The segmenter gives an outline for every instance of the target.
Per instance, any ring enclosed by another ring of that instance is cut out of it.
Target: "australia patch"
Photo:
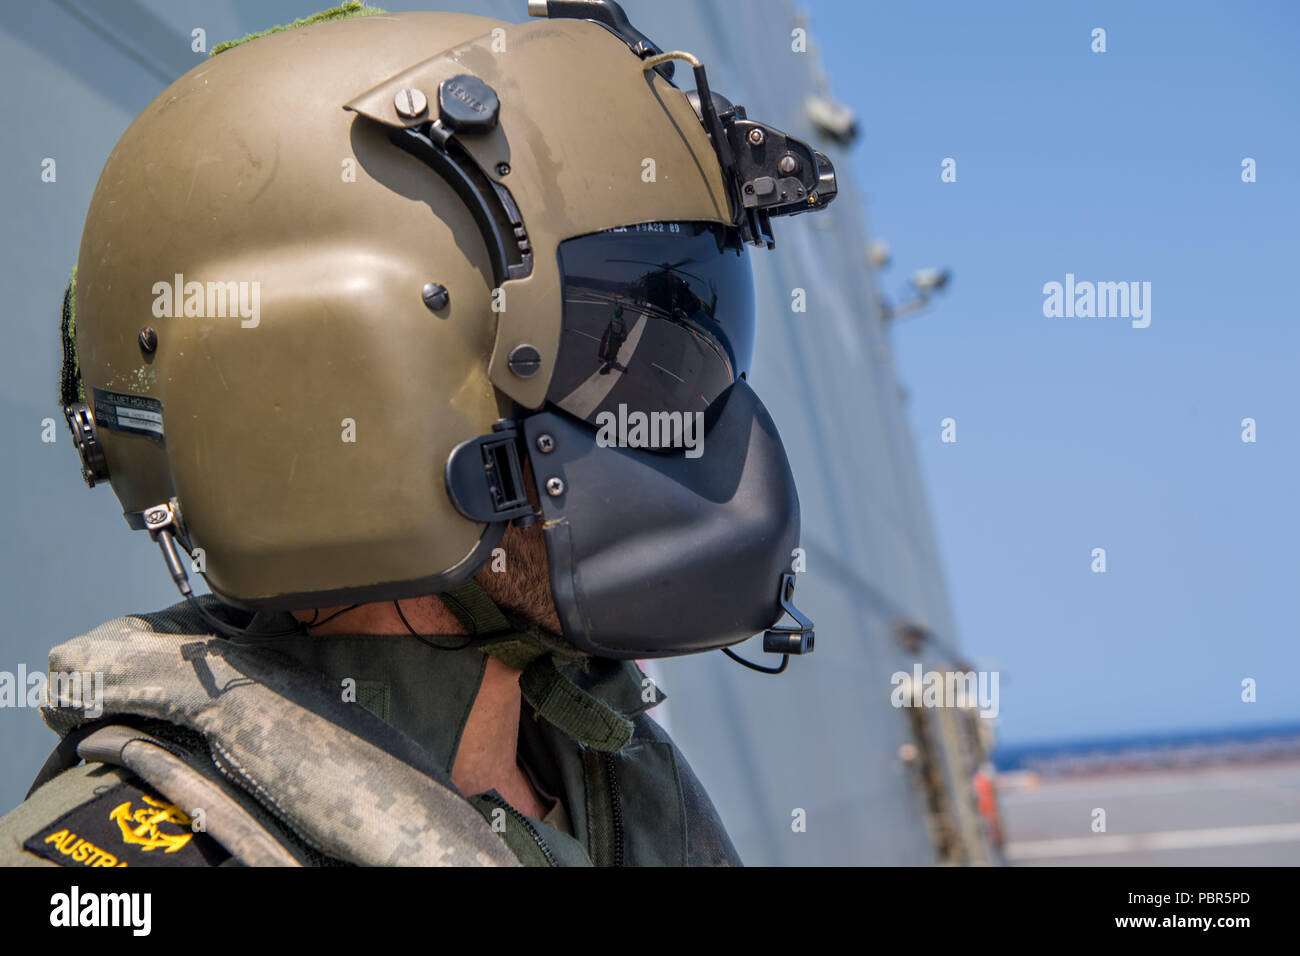
[[[214,866],[229,858],[229,853],[208,834],[194,831],[190,815],[155,792],[134,782],[123,782],[65,814],[25,841],[26,850],[65,867]]]

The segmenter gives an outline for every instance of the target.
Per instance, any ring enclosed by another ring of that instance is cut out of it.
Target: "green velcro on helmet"
[[[211,57],[239,45],[271,34],[323,22],[354,17],[388,13],[384,9],[368,6],[361,0],[346,0],[339,5],[319,12],[284,25],[279,25],[266,30],[250,34],[235,40],[224,41],[214,46],[210,52]]]
[[[63,297],[61,327],[62,349],[63,354],[60,377],[60,402],[63,407],[79,401],[84,401],[84,389],[76,345],[75,285],[77,269],[74,265]]]

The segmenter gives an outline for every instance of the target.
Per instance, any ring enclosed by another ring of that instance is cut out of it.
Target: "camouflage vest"
[[[448,777],[456,743],[478,683],[471,673],[484,659],[480,650],[438,656],[404,637],[316,637],[248,643],[210,636],[194,611],[181,604],[156,613],[118,618],[51,651],[50,673],[103,674],[102,714],[52,684],[44,719],[64,740],[37,783],[81,758],[123,766],[179,807],[204,807],[206,831],[240,863],[260,865],[734,865],[740,862],[712,806],[680,752],[644,711],[663,695],[644,701],[642,673],[632,662],[556,660],[551,654],[533,658],[521,679],[526,703],[519,748],[539,789],[564,796],[570,833],[519,813],[494,791],[465,799]],[[424,668],[453,675],[463,670],[462,693],[429,695],[463,712],[460,724],[432,711],[414,738],[390,723]],[[340,671],[362,675],[351,699],[340,693]]]

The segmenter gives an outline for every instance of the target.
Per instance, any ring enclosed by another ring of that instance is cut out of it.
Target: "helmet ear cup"
[[[697,458],[633,448],[600,447],[593,429],[557,412],[542,413],[525,419],[526,446],[539,489],[553,594],[565,637],[582,651],[602,658],[648,658],[689,654],[740,642],[773,625],[782,615],[779,586],[799,537],[799,505],[793,475],[773,420],[747,383],[739,381],[719,401],[716,419],[704,437],[703,453]]]

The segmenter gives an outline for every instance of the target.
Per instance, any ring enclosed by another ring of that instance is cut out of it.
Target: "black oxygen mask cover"
[[[710,409],[708,425],[695,458],[683,452],[601,445],[592,427],[558,411],[533,414],[522,421],[527,451],[539,491],[553,595],[565,638],[585,653],[606,658],[657,658],[701,652],[740,642],[774,625],[782,615],[781,590],[800,536],[799,504],[793,475],[773,420],[747,382],[738,379]]]

